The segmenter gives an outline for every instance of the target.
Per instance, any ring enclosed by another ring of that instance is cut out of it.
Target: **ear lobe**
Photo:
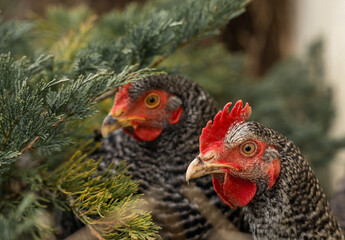
[[[271,188],[274,184],[279,176],[280,172],[280,162],[278,158],[274,159],[271,163],[271,166],[268,173],[269,173],[269,187],[267,188]]]
[[[171,114],[170,118],[168,120],[170,124],[174,124],[178,123],[183,112],[183,111],[182,107],[180,107],[177,109],[172,111]]]

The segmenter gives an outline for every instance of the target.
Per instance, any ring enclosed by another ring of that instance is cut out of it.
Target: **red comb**
[[[119,88],[116,94],[116,96],[121,98],[124,94],[125,96],[128,95],[128,88],[130,87],[131,83],[128,83],[122,86],[119,86]]]
[[[112,110],[113,111],[115,111],[115,109],[121,107],[125,106],[129,103],[128,90],[129,86],[130,88],[131,83],[128,83],[122,87],[120,86],[117,93],[115,98],[114,103]]]
[[[232,109],[230,114],[229,109],[232,103],[227,103],[222,111],[218,112],[214,118],[213,125],[211,120],[207,123],[206,127],[202,129],[202,134],[200,137],[200,153],[206,153],[212,148],[221,146],[224,138],[229,128],[233,125],[237,123],[243,123],[248,119],[251,114],[251,108],[247,102],[245,106],[242,110],[243,103],[240,99]]]

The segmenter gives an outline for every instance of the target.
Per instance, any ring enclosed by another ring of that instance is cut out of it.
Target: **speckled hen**
[[[217,112],[215,101],[197,84],[184,78],[176,76],[155,76],[127,84],[117,92],[113,107],[103,123],[102,132],[104,136],[109,135],[104,141],[103,145],[94,157],[103,156],[101,168],[105,169],[111,162],[117,164],[119,160],[126,160],[130,167],[128,173],[136,180],[140,180],[140,192],[144,193],[150,207],[155,222],[162,227],[161,236],[165,239],[209,239],[217,233],[208,219],[200,213],[200,207],[191,199],[186,197],[183,193],[188,187],[185,181],[185,173],[190,158],[194,158],[198,153],[199,145],[198,141],[202,128]],[[240,212],[229,209],[217,196],[212,187],[211,177],[196,181],[196,185],[203,191],[210,203],[220,209],[227,218],[241,228],[244,227]]]
[[[278,132],[268,128],[257,122],[246,122],[252,112],[248,104],[242,109],[242,102],[238,101],[230,113],[228,109],[231,103],[226,105],[223,111],[218,113],[212,122],[211,120],[203,130],[200,139],[200,154],[189,166],[186,175],[187,180],[200,177],[208,174],[212,174],[214,189],[222,200],[233,209],[241,207],[249,223],[254,239],[345,239],[339,225],[330,209],[329,204],[318,181],[308,163],[299,150],[292,142]]]

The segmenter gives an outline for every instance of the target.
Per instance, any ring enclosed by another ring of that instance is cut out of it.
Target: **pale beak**
[[[126,116],[124,110],[120,109],[118,109],[118,110],[114,112],[110,112],[104,120],[102,126],[101,133],[102,131],[102,136],[105,137],[112,132],[120,128],[130,127],[133,126],[132,123],[133,120],[138,121],[145,121],[145,118],[136,116]]]
[[[104,120],[102,126],[101,133],[102,131],[102,136],[105,137],[110,133],[120,128],[132,126],[131,125],[130,119],[122,118],[114,118],[110,113]]]
[[[224,168],[227,168],[236,169],[230,165],[225,164],[221,164],[204,161],[202,160],[200,156],[198,156],[191,162],[187,169],[186,174],[186,180],[188,183],[190,179],[198,178],[203,176],[205,175],[219,173],[224,173]]]

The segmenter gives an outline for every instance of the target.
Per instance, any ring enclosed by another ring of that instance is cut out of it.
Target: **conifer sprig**
[[[19,155],[33,148],[55,149],[70,142],[62,135],[64,124],[69,121],[86,118],[91,115],[95,110],[93,106],[100,95],[110,89],[112,89],[130,80],[136,80],[142,77],[155,74],[154,70],[144,69],[136,71],[134,66],[125,67],[121,73],[115,74],[112,72],[103,71],[85,76],[81,75],[75,79],[57,79],[49,80],[43,78],[39,78],[47,69],[43,66],[49,66],[52,59],[49,57],[40,57],[35,62],[31,62],[25,58],[16,61],[8,54],[0,56],[0,171],[3,171],[5,166],[9,164]]]
[[[10,52],[14,55],[18,55],[23,53],[27,54],[31,54],[32,50],[29,46],[29,40],[34,36],[29,32],[34,28],[34,23],[30,22],[18,21],[4,21],[0,15],[0,53],[6,53]],[[1,15],[1,8],[0,13]]]
[[[80,52],[76,60],[75,69],[77,74],[97,71],[100,69],[110,69],[116,72],[122,71],[125,66],[138,63],[140,67],[146,67],[155,64],[155,58],[159,57],[163,59],[181,47],[195,40],[208,36],[217,34],[220,28],[224,26],[231,19],[237,16],[243,12],[246,5],[250,2],[246,0],[189,0],[187,1],[179,1],[168,9],[164,9],[164,6],[145,14],[147,18],[138,23],[130,25],[124,37],[108,41],[104,41],[100,38],[94,38],[95,43],[91,44]]]
[[[160,228],[153,224],[150,214],[142,209],[145,202],[140,195],[136,195],[139,185],[138,181],[132,181],[130,177],[123,174],[126,172],[126,165],[123,161],[118,167],[112,165],[102,174],[98,174],[97,169],[100,161],[96,162],[95,160],[87,158],[87,154],[82,154],[79,150],[69,160],[48,176],[47,181],[50,189],[54,191],[54,195],[62,198],[67,198],[70,207],[78,218],[91,229],[92,233],[105,239],[155,239],[159,238],[158,231]]]
[[[33,221],[32,217],[33,218],[39,214],[40,214],[40,210],[34,207],[35,203],[37,200],[35,195],[31,193],[23,196],[23,199],[17,207],[15,211],[13,211],[6,217],[0,214],[0,233],[1,239],[18,239],[24,235],[27,231],[31,231],[35,227],[36,221]]]

